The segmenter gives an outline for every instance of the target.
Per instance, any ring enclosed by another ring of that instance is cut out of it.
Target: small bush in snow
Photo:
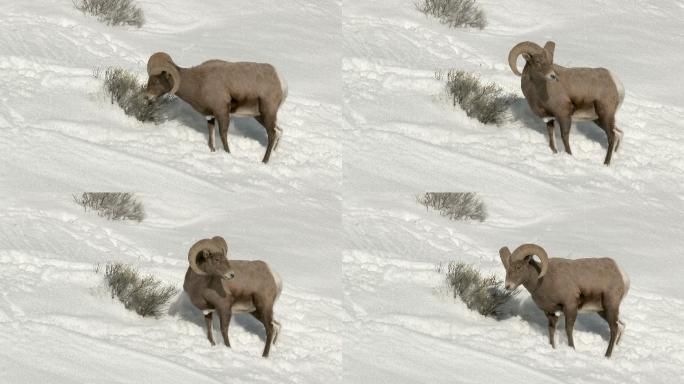
[[[486,18],[483,11],[479,8],[475,0],[422,0],[415,5],[419,10],[425,14],[438,18],[442,24],[446,24],[453,28],[456,27],[474,27],[482,29],[486,26]]]
[[[459,105],[466,113],[468,117],[473,117],[485,124],[499,124],[503,121],[506,111],[514,98],[513,94],[506,93],[503,88],[493,83],[485,84],[481,83],[478,77],[474,75],[461,70],[451,70],[446,73],[437,72],[434,77],[439,81],[446,80],[445,89],[447,96],[451,99],[453,106]]]
[[[140,222],[146,217],[142,203],[137,201],[135,195],[131,193],[115,192],[84,192],[80,197],[73,196],[74,200],[86,210],[90,209],[96,211],[99,215],[112,220],[134,220]]]
[[[486,208],[483,202],[476,193],[468,192],[428,192],[421,195],[417,196],[417,201],[428,208],[432,208],[440,211],[440,214],[447,217],[452,220],[475,220],[484,221],[487,216]]]
[[[144,21],[143,11],[131,0],[74,0],[74,6],[83,12],[96,16],[98,20],[109,25],[132,25],[139,28],[143,25]]]
[[[157,123],[160,119],[162,106],[169,100],[165,97],[159,98],[152,102],[148,101],[145,97],[145,91],[146,87],[138,82],[137,76],[132,72],[119,68],[110,68],[105,69],[104,78],[104,90],[110,97],[112,104],[115,102],[122,108],[127,115],[133,116],[138,120],[142,122],[152,121]],[[99,72],[94,72],[95,76],[99,76]]]
[[[127,309],[134,310],[143,317],[149,316],[160,317],[165,310],[171,298],[176,295],[177,289],[172,286],[167,286],[153,276],[140,276],[139,272],[131,266],[121,263],[108,263],[105,268],[105,273],[104,277],[107,285],[111,292],[112,298],[116,297],[122,302]]]
[[[503,287],[503,282],[492,275],[487,277],[482,275],[477,269],[472,266],[462,262],[450,262],[446,268],[446,283],[449,290],[453,292],[453,298],[459,297],[466,305],[469,309],[478,311],[481,315],[498,317],[503,315],[502,306],[512,298],[518,294],[518,291],[508,291]]]

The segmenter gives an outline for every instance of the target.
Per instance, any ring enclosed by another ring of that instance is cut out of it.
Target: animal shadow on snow
[[[160,122],[173,121],[177,121],[203,134],[208,140],[208,131],[206,118],[193,109],[189,104],[177,98],[173,98],[164,108]],[[231,116],[228,138],[230,144],[230,137],[236,134],[255,140],[260,143],[263,147],[267,146],[268,140],[265,128],[253,118],[245,117],[237,117]],[[223,150],[219,134],[218,120],[216,123],[216,150]]]
[[[543,336],[543,340],[547,342],[548,334],[548,321],[543,311],[538,308],[532,299],[528,297],[523,299],[515,298],[511,299],[504,307],[505,315],[500,318],[508,318],[517,316],[528,323]],[[610,337],[610,331],[606,322],[597,313],[579,313],[575,322],[574,331],[588,332],[600,335],[605,341],[609,341]],[[561,314],[556,330],[556,345],[567,344],[567,340],[565,332],[565,316]]]
[[[193,305],[185,292],[181,292],[176,301],[169,306],[168,313],[171,316],[178,317],[183,320],[193,323],[202,328],[203,332],[206,332],[204,316],[202,312]],[[234,314],[231,319],[231,325],[237,324],[248,332],[253,334],[257,334],[261,340],[265,342],[266,336],[263,325],[255,318],[249,314]],[[217,345],[223,342],[220,332],[218,317],[215,313],[213,321],[214,337]],[[229,332],[230,335],[230,327]]]
[[[517,97],[510,104],[511,113],[514,119],[521,122],[528,128],[538,132],[544,136],[548,143],[548,133],[545,122],[531,111],[526,99]],[[598,142],[603,148],[607,149],[607,138],[605,132],[597,125],[593,122],[589,121],[573,121],[570,133],[570,140],[572,148],[572,136],[575,131],[580,133],[589,139]],[[560,153],[564,148],[558,124],[556,121],[555,126],[556,147]]]

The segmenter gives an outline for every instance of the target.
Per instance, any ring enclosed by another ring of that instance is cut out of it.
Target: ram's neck
[[[541,270],[541,268],[537,262],[533,261],[528,268],[529,269],[528,276],[527,280],[522,284],[532,295],[536,291],[538,287],[541,282],[539,279],[539,275]]]
[[[180,82],[179,88],[176,93],[176,96],[190,103],[195,97],[194,93],[196,92],[195,87],[192,85],[196,83],[195,79],[196,75],[191,69],[178,67],[179,72]]]

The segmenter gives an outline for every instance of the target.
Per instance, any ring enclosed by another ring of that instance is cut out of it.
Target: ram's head
[[[554,81],[559,81],[558,77],[554,69],[553,59],[555,47],[555,43],[549,40],[543,48],[533,42],[526,41],[518,44],[511,49],[508,59],[510,68],[516,75],[521,76],[521,72],[517,68],[517,59],[521,54],[532,71],[531,74],[537,75],[543,77],[547,80]]]
[[[505,288],[509,290],[515,290],[520,284],[524,284],[532,279],[538,279],[544,276],[547,272],[549,263],[547,254],[543,248],[535,244],[523,244],[516,249],[512,254],[507,247],[501,248],[499,252],[502,263],[506,270]],[[533,259],[533,255],[537,255],[541,261],[541,266]]]
[[[216,236],[212,238],[200,240],[191,247],[188,253],[188,260],[192,271],[199,275],[210,275],[219,277],[223,279],[230,280],[236,276],[227,258],[227,251],[228,249],[226,241],[220,236]]]
[[[169,55],[163,52],[157,52],[148,59],[147,70],[149,77],[147,87],[146,95],[149,100],[152,100],[167,93],[173,95],[177,92],[180,85],[180,76],[178,68]]]

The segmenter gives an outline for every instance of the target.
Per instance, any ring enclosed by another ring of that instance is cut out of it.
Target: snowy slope
[[[340,4],[335,2],[205,1],[139,1],[148,22],[141,28],[109,27],[74,9],[71,0],[37,1],[0,1],[0,152],[0,194],[4,203],[0,215],[0,382],[226,382],[336,382],[341,376],[341,216],[340,103],[339,51],[334,45],[340,29]],[[268,165],[260,164],[266,141],[265,130],[249,119],[235,120],[228,135],[233,153],[208,152],[206,122],[178,100],[171,105],[172,117],[158,125],[139,123],[108,102],[92,70],[114,66],[135,70],[146,81],[145,64],[151,52],[169,51],[180,66],[192,66],[210,58],[272,62],[289,82],[290,93],[278,116],[285,135]],[[94,266],[123,260],[180,288],[187,266],[187,250],[195,240],[219,234],[229,241],[233,258],[266,260],[283,278],[285,289],[274,311],[284,329],[268,360],[262,359],[264,328],[247,316],[234,316],[230,330],[233,349],[208,346],[202,316],[180,296],[168,316],[159,320],[141,318],[107,296]],[[95,190],[138,191],[149,217],[140,224],[111,222],[84,211],[72,202],[71,193]]]
[[[684,283],[681,264],[684,202],[684,152],[679,144],[684,138],[684,93],[675,80],[684,49],[681,26],[684,4],[680,1],[648,4],[607,0],[598,2],[480,1],[490,21],[485,30],[450,29],[416,11],[412,1],[384,0],[344,4],[344,57],[342,62],[346,143],[343,150],[345,193],[343,200],[345,249],[343,253],[345,324],[354,331],[343,347],[346,382],[550,383],[679,382],[684,381],[684,340],[681,329]],[[603,358],[608,339],[608,326],[596,315],[579,316],[575,331],[576,352],[568,348],[562,321],[558,328],[556,351],[547,345],[546,320],[524,291],[516,300],[511,318],[501,321],[483,318],[446,294],[437,266],[456,259],[471,263],[487,273],[505,276],[497,252],[501,246],[515,247],[523,242],[539,242],[555,257],[611,256],[629,273],[632,287],[620,310],[628,328],[611,361]],[[441,99],[442,85],[432,77],[437,69],[460,68],[479,73],[485,81],[494,81],[522,97],[518,78],[511,73],[506,60],[510,47],[522,40],[556,40],[556,62],[570,66],[604,66],[614,71],[624,82],[628,95],[616,119],[625,133],[624,145],[609,168],[602,165],[606,144],[603,132],[589,123],[573,127],[570,140],[575,156],[553,155],[548,148],[544,124],[532,115],[523,99],[514,104],[508,121],[500,126],[484,126]],[[415,194],[424,191],[465,191],[481,191],[491,215],[484,223],[451,222],[415,203]]]
[[[382,0],[345,4],[343,23],[345,53],[342,64],[347,141],[345,148],[344,180],[354,191],[434,190],[498,190],[503,179],[508,191],[521,191],[531,185],[541,193],[552,193],[557,190],[584,191],[611,190],[633,192],[682,189],[684,164],[679,144],[684,136],[683,89],[674,85],[679,64],[684,60],[684,37],[680,21],[684,14],[682,2],[664,2],[646,5],[636,2],[603,1],[599,2],[573,1],[554,3],[531,1],[480,1],[489,19],[489,26],[483,30],[450,29],[416,11],[412,1]],[[611,168],[601,167],[606,145],[605,134],[591,123],[574,126],[571,135],[574,157],[563,154],[554,156],[548,148],[545,124],[532,115],[524,100],[515,103],[509,121],[501,126],[486,126],[466,117],[465,113],[437,100],[444,85],[432,78],[437,69],[459,68],[479,73],[485,81],[495,81],[521,97],[520,79],[508,69],[507,56],[510,48],[519,41],[530,40],[543,44],[549,38],[557,42],[555,62],[569,66],[601,66],[612,69],[625,85],[626,97],[616,121],[625,133],[624,145]]]
[[[452,30],[414,10],[414,0],[345,1],[139,0],[148,22],[141,28],[107,26],[73,9],[72,0],[0,1],[0,198],[0,382],[72,382],[401,383],[429,382],[640,383],[684,381],[682,247],[684,199],[684,152],[678,144],[684,139],[684,93],[674,77],[683,58],[682,0],[644,5],[614,0],[562,2],[480,0],[490,22],[485,30]],[[568,349],[560,321],[556,351],[547,346],[545,320],[523,291],[512,309],[514,316],[502,321],[483,318],[445,294],[437,265],[460,259],[502,277],[498,248],[539,241],[554,257],[613,256],[631,277],[632,287],[621,309],[628,328],[611,361],[603,358],[609,330],[597,316],[580,316],[575,328],[576,350]],[[508,121],[500,126],[484,126],[440,100],[442,84],[432,78],[435,70],[455,67],[474,71],[520,95],[519,79],[511,73],[505,59],[512,44],[524,40],[556,40],[556,59],[561,65],[608,66],[623,80],[628,95],[617,119],[626,137],[610,168],[602,166],[606,143],[601,131],[589,124],[572,128],[574,157],[549,153],[543,125],[518,101]],[[260,164],[266,141],[265,131],[250,119],[234,119],[228,136],[233,153],[208,152],[205,120],[177,99],[169,108],[169,118],[159,125],[138,123],[109,102],[92,70],[114,66],[135,70],[145,80],[145,63],[151,52],[168,51],[182,67],[213,58],[271,62],[289,82],[289,96],[278,116],[285,135],[268,165]],[[218,234],[229,241],[233,258],[266,260],[283,278],[285,287],[274,313],[284,327],[269,359],[261,359],[265,331],[249,316],[234,316],[230,329],[233,349],[208,346],[202,317],[181,294],[161,320],[141,318],[110,298],[95,270],[110,260],[130,263],[180,288],[187,265],[186,252],[195,240]],[[107,221],[74,205],[71,194],[91,190],[136,191],[149,214],[141,224]],[[415,203],[416,192],[480,190],[491,214],[485,223],[451,222]]]
[[[345,379],[349,382],[377,382],[379,376],[394,382],[410,383],[428,379],[432,382],[528,382],[549,383],[680,382],[684,377],[684,341],[679,324],[684,319],[680,256],[682,251],[679,237],[684,229],[681,219],[681,201],[637,201],[626,196],[619,202],[582,200],[582,210],[575,207],[576,200],[559,201],[537,196],[506,196],[488,193],[483,196],[491,215],[484,223],[452,222],[416,203],[413,194],[379,194],[344,201],[344,223],[347,240],[343,258],[345,306],[349,314],[346,324],[354,330],[352,339],[344,344]],[[558,326],[556,351],[547,344],[546,319],[523,290],[516,300],[513,317],[501,321],[485,318],[467,309],[461,301],[449,298],[443,287],[443,276],[436,271],[437,265],[459,260],[473,264],[487,274],[493,273],[502,278],[505,274],[498,257],[500,246],[516,247],[523,242],[536,242],[545,247],[551,256],[570,257],[612,256],[630,275],[631,289],[621,308],[621,315],[628,328],[610,361],[603,358],[609,335],[606,323],[594,314],[579,315],[575,330],[576,351],[568,348],[562,320]],[[363,378],[357,372],[376,372],[377,378]]]

